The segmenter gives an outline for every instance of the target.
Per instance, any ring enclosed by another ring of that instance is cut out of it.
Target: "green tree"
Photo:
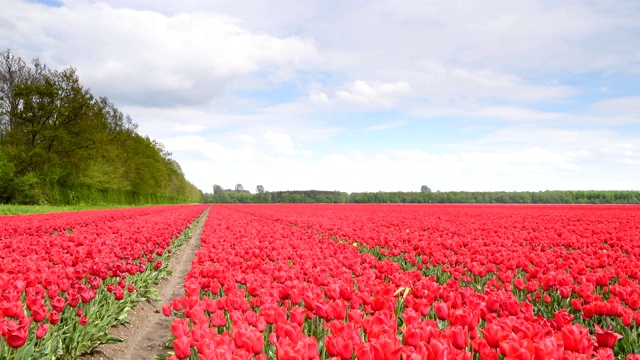
[[[17,86],[24,83],[31,84],[40,81],[42,74],[49,70],[36,59],[30,65],[20,57],[12,54],[8,49],[0,53],[0,143],[4,139],[6,135],[14,129],[16,125],[16,119],[11,116],[16,113],[20,104],[18,98],[14,95],[14,91]]]
[[[13,181],[14,172],[15,168],[13,164],[8,161],[5,157],[0,148],[0,203],[6,203],[9,198],[10,198],[11,188]]]
[[[82,87],[73,68],[62,71],[49,71],[41,77],[39,82],[24,82],[16,84],[11,94],[18,105],[9,112],[10,128],[3,138],[3,145],[6,154],[16,167],[16,177],[29,176],[29,180],[22,183],[32,187],[37,182],[42,190],[47,201],[55,200],[58,188],[67,188],[76,185],[90,166],[105,138],[104,133],[106,124],[100,107],[88,90]]]
[[[202,192],[186,180],[181,168],[161,144],[136,132],[137,125],[105,98],[95,98],[88,89],[81,85],[75,69],[50,70],[36,59],[30,64],[7,51],[0,53],[0,145],[2,176],[4,181],[0,185],[0,200],[23,203],[71,203],[96,201],[118,203],[201,201]]]

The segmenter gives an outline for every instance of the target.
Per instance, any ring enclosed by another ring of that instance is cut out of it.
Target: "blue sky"
[[[640,190],[640,41],[640,1],[367,1],[259,0],[171,1],[80,0],[40,1],[0,0],[0,46],[29,59],[36,56],[53,68],[75,67],[82,81],[97,96],[106,96],[138,123],[141,132],[161,141],[183,168],[187,178],[204,191],[210,191],[214,183],[230,189],[240,182],[249,191],[262,184],[266,190],[419,191],[421,184],[441,191],[530,191],[564,189]]]

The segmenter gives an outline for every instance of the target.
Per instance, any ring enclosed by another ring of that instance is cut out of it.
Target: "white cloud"
[[[627,117],[634,123],[640,123],[640,96],[629,96],[625,97],[614,98],[594,103],[590,109],[593,114],[605,117],[610,116],[623,117]]]
[[[472,101],[462,101],[452,106],[420,106],[410,110],[409,114],[418,118],[436,118],[444,116],[453,116],[472,120],[478,122],[485,121],[489,122],[520,123],[550,124],[557,125],[585,126],[585,125],[606,127],[619,125],[640,124],[640,97],[630,96],[626,97],[615,98],[593,103],[584,110],[579,112],[553,111],[545,111],[517,105],[493,105]]]
[[[246,134],[239,134],[238,137],[239,140],[246,143],[253,143],[255,142],[255,138],[253,136]]]
[[[189,158],[200,159],[208,161],[233,162],[243,163],[253,161],[258,158],[256,153],[249,148],[235,147],[229,147],[197,135],[186,135],[170,138],[160,139],[159,141],[165,145],[166,149],[173,153],[178,158]]]
[[[185,170],[201,173],[200,178],[214,179],[228,188],[239,182],[249,188],[261,183],[268,191],[302,189],[341,190],[349,192],[360,191],[417,191],[423,183],[435,190],[449,191],[484,191],[515,190],[530,191],[558,189],[637,189],[636,179],[640,174],[640,146],[634,142],[632,134],[624,137],[613,131],[538,129],[524,127],[500,130],[479,142],[458,143],[437,152],[416,148],[380,148],[376,150],[350,150],[317,156],[305,150],[298,153],[306,158],[298,158],[294,156],[288,135],[273,133],[267,135],[275,144],[289,144],[280,149],[271,146],[271,153],[261,148],[244,148],[239,144],[232,146],[222,146],[197,137],[183,137],[167,142],[169,150],[180,157],[189,152],[198,151],[207,157],[190,155],[184,158]]]
[[[294,143],[292,139],[288,134],[284,134],[276,133],[269,131],[264,134],[263,138],[267,140],[274,148],[276,152],[281,154],[288,155],[292,155],[296,153],[294,147]]]
[[[345,85],[342,89],[335,91],[336,98],[348,104],[352,104],[369,108],[376,108],[380,107],[385,108],[393,106],[397,101],[411,93],[411,86],[407,83],[403,81],[399,81],[394,83],[385,83],[369,82],[358,80],[349,84]]]
[[[356,80],[333,89],[314,84],[310,89],[307,101],[314,105],[316,110],[330,109],[334,111],[365,111],[400,108],[415,114],[458,114],[483,117],[501,117],[508,114],[510,120],[520,121],[533,118],[546,120],[559,118],[557,114],[548,113],[521,106],[519,104],[539,103],[548,101],[559,102],[576,95],[580,92],[577,88],[555,83],[538,85],[528,83],[516,75],[485,70],[464,69],[457,67],[448,67],[442,64],[426,60],[414,68],[401,71],[397,76],[412,79],[408,81],[397,81],[389,82]],[[501,105],[488,105],[493,103],[501,103]]]
[[[10,36],[9,44],[39,49],[44,55],[43,60],[51,65],[76,67],[82,79],[95,91],[123,103],[168,107],[178,104],[199,104],[208,102],[223,93],[237,78],[264,71],[276,78],[291,77],[291,71],[314,59],[317,50],[310,40],[292,36],[282,38],[248,31],[238,19],[215,12],[195,11],[166,15],[158,12],[112,7],[106,3],[68,2],[63,7],[57,8],[13,1],[13,6],[3,7],[6,16],[21,26],[15,35]]]
[[[521,78],[513,74],[488,70],[447,66],[441,63],[430,61],[423,61],[411,76],[413,86],[420,91],[423,98],[437,105],[442,104],[452,105],[452,101],[458,102],[462,100],[493,100],[497,99],[520,102],[537,102],[550,100],[555,101],[578,94],[578,90],[572,87],[555,84],[548,84],[538,85],[528,83]]]
[[[426,106],[418,107],[410,111],[410,115],[417,118],[423,118],[427,119],[445,117],[455,117],[476,123],[475,128],[482,128],[484,123],[492,123],[496,121],[507,123],[550,123],[559,124],[576,123],[576,116],[564,113],[547,111],[542,111],[520,106],[501,106],[481,104],[474,102],[462,102],[453,106],[436,106],[430,107]]]
[[[58,9],[33,2],[4,0],[0,17],[0,49],[8,47],[27,59],[37,55],[51,67],[74,66],[93,94],[107,96],[140,124],[140,132],[161,140],[181,164],[188,178],[207,191],[214,182],[229,188],[240,182],[249,190],[259,183],[269,190],[310,188],[347,191],[418,190],[422,183],[439,190],[531,190],[585,188],[634,188],[639,177],[640,149],[637,144],[640,98],[635,93],[640,64],[637,41],[640,30],[640,11],[636,2],[545,2],[537,1],[427,2],[405,1],[368,3],[300,1],[282,3],[260,0],[203,2],[199,0],[139,2],[124,0],[65,0]],[[428,135],[432,132],[444,135],[433,144],[406,143],[392,135],[420,131]]]
[[[406,121],[392,121],[390,122],[383,123],[381,124],[371,125],[364,128],[365,131],[376,131],[387,130],[401,127],[406,124]]]
[[[338,67],[357,73],[361,77],[371,78],[371,71],[383,67],[397,70],[415,66],[415,59],[424,59],[466,68],[495,70],[511,69],[516,72],[530,71],[540,75],[555,72],[627,71],[630,67],[639,70],[636,43],[638,24],[638,8],[634,1],[620,2],[613,6],[609,3],[564,2],[551,4],[539,1],[513,2],[492,0],[479,2],[379,2],[365,6],[355,6],[346,2],[338,14],[322,19],[316,34],[318,43],[327,45],[329,55]],[[360,53],[349,52],[350,47],[360,49]]]
[[[312,91],[309,95],[309,101],[311,101],[311,103],[320,105],[326,107],[331,107],[331,102],[328,97],[326,93],[319,91]]]
[[[177,124],[175,127],[175,131],[180,132],[193,133],[197,133],[205,129],[205,127],[201,125],[181,125]]]

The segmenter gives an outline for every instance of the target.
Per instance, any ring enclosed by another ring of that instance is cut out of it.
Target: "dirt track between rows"
[[[183,286],[184,279],[190,268],[192,260],[200,245],[200,237],[207,217],[203,217],[194,229],[191,238],[172,255],[168,265],[172,272],[171,275],[158,283],[154,288],[158,290],[161,301],[157,302],[145,301],[137,304],[129,313],[130,323],[119,325],[111,329],[109,333],[117,338],[126,339],[121,343],[100,345],[90,353],[81,357],[80,360],[154,360],[156,355],[165,354],[168,350],[162,347],[170,340],[171,334],[169,326],[172,318],[164,316],[161,311],[161,306],[173,299],[184,295]]]

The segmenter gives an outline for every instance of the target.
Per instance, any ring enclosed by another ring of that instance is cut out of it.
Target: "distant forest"
[[[533,204],[640,204],[640,191],[557,191],[521,192],[433,192],[423,186],[423,191],[417,192],[370,192],[348,193],[336,191],[297,191],[259,192],[252,194],[247,191],[225,190],[205,194],[205,202],[210,203],[444,203]]]
[[[106,97],[97,97],[81,84],[75,70],[71,68],[60,70],[51,69],[37,59],[28,62],[6,50],[0,53],[0,203],[69,205],[74,204],[148,204],[202,202],[202,192],[186,180],[179,165],[159,142],[137,133],[137,125],[131,118],[120,111]]]

